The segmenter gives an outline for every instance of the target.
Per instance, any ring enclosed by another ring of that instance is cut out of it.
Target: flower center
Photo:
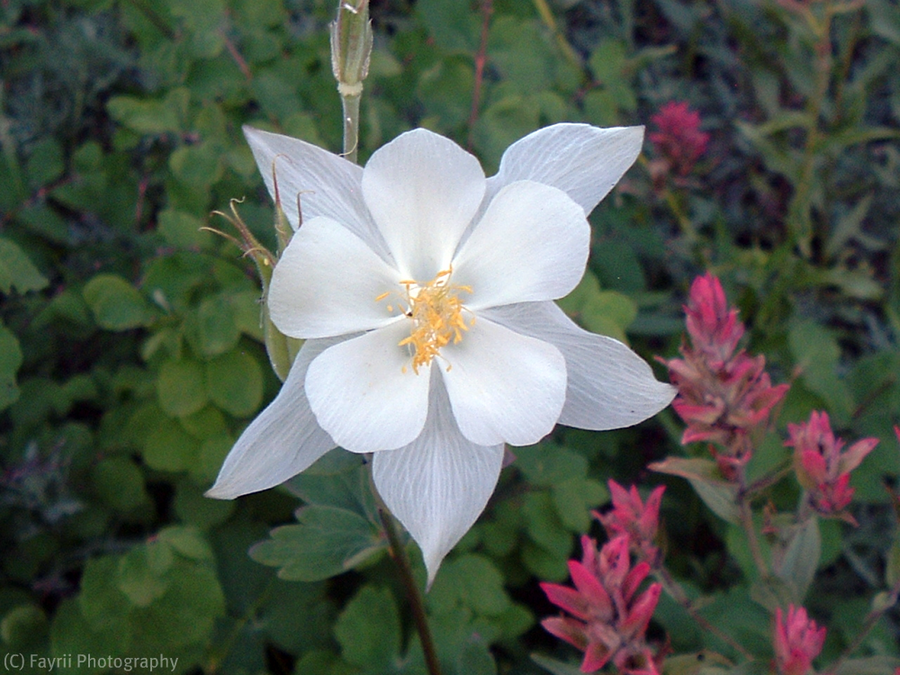
[[[463,292],[471,294],[472,290],[469,286],[451,284],[450,279],[453,267],[438,273],[432,280],[424,284],[411,280],[404,280],[399,283],[404,287],[402,302],[406,305],[405,309],[401,308],[405,316],[411,320],[410,336],[399,342],[399,346],[410,345],[412,349],[412,370],[417,374],[420,367],[429,365],[434,358],[440,355],[441,348],[452,342],[457,343],[461,341],[463,334],[474,322],[474,316],[467,324],[463,316],[465,309],[458,295]],[[390,291],[375,298],[379,302],[389,297]],[[388,311],[393,311],[393,306],[387,305]]]

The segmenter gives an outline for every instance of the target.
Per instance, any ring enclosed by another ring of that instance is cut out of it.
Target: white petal
[[[276,200],[275,181],[276,177],[281,206],[295,231],[299,223],[298,199],[304,222],[318,216],[327,216],[340,222],[362,239],[381,256],[386,257],[387,251],[383,241],[368,213],[362,195],[361,184],[363,169],[354,163],[302,140],[245,126],[243,130],[271,197]]]
[[[641,153],[644,127],[599,128],[584,124],[564,123],[540,129],[519,140],[508,148],[503,155],[498,173],[488,180],[488,198],[510,183],[520,180],[531,180],[560,188],[582,207],[586,216],[603,199]]]
[[[408,348],[398,346],[399,342],[410,335],[405,320],[340,343],[328,349],[313,361],[307,374],[305,386],[310,405],[318,422],[331,436],[337,444],[350,451],[363,453],[402,447],[413,441],[421,432],[427,417],[430,367],[413,372]]]
[[[226,458],[215,483],[205,496],[220,499],[232,499],[242,495],[263,490],[278,485],[303,471],[336,445],[330,437],[316,422],[304,392],[303,385],[310,362],[326,348],[334,344],[335,340],[315,340],[304,343],[278,395],[243,432]]]
[[[657,381],[648,363],[625,345],[614,339],[585,331],[572,322],[553,301],[493,308],[484,312],[493,319],[517,331],[554,344],[565,357],[568,380],[565,406],[559,420],[561,424],[591,430],[606,430],[631,426],[651,417],[669,404],[677,391],[670,385]]]
[[[463,232],[470,223],[482,200],[485,188],[485,179],[480,164],[473,156],[448,139],[423,129],[418,129],[403,134],[374,153],[365,167],[362,180],[362,188],[366,203],[401,271],[406,277],[421,282],[430,281],[438,272],[447,269]]]
[[[520,181],[507,186],[497,194],[453,261],[453,283],[470,286],[472,294],[465,297],[465,306],[475,310],[481,308],[527,301],[556,299],[565,296],[576,286],[583,275],[589,252],[590,240],[590,227],[580,206],[558,189],[529,181]]]
[[[477,445],[493,445],[505,442],[515,445],[531,445],[551,432],[565,403],[566,377],[565,361],[558,349],[549,343],[519,334],[479,315],[475,323],[464,335],[461,342],[443,347],[442,354],[450,368],[442,367],[442,373],[457,423],[464,436]]]
[[[495,488],[501,468],[504,452],[503,444],[485,447],[473,444],[460,434],[455,422],[442,384],[435,380],[428,420],[420,436],[407,446],[394,451],[375,454],[373,460],[373,478],[379,493],[391,511],[410,533],[422,550],[430,586],[444,557],[469,529],[483,510]]]
[[[380,327],[397,320],[396,313],[388,312],[389,298],[377,303],[375,299],[387,291],[401,290],[399,273],[384,262],[359,238],[331,218],[317,217],[307,222],[295,233],[275,267],[267,301],[272,320],[282,333],[297,338],[315,338],[335,336]]]

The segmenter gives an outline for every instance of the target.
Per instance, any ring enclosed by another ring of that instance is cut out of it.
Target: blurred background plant
[[[276,250],[273,211],[239,127],[245,123],[299,137],[337,152],[342,146],[341,104],[332,75],[328,37],[332,0],[1,0],[0,5],[0,514],[0,652],[178,657],[178,673],[423,673],[422,656],[357,459],[334,453],[283,488],[225,503],[202,498],[239,431],[278,390],[262,344],[256,273],[235,245],[200,228],[224,226],[212,212],[245,195],[239,214],[264,246]],[[827,631],[820,662],[829,664],[850,645],[858,656],[897,655],[900,614],[887,608],[859,645],[853,644],[873,604],[897,601],[886,589],[900,577],[896,529],[900,451],[891,429],[900,419],[900,250],[897,225],[900,218],[900,12],[894,2],[603,0],[372,0],[374,46],[361,111],[360,160],[405,129],[424,125],[473,150],[491,173],[507,145],[536,128],[563,120],[605,125],[648,123],[645,158],[593,214],[594,247],[586,279],[561,305],[586,328],[629,341],[641,354],[675,357],[684,329],[681,307],[694,277],[712,269],[746,325],[745,346],[764,357],[773,382],[790,382],[774,432],[753,451],[749,480],[791,463],[786,428],[823,409],[840,437],[881,441],[852,474],[849,513],[859,526],[823,519],[817,575],[803,606]],[[537,581],[564,582],[581,533],[602,531],[589,514],[611,501],[606,480],[667,485],[660,516],[667,567],[706,620],[732,636],[766,668],[776,657],[770,617],[752,594],[753,562],[737,527],[706,509],[685,481],[647,472],[646,464],[683,452],[674,411],[635,428],[600,434],[562,429],[537,447],[518,448],[485,515],[447,559],[426,601],[446,675],[546,672],[529,653],[553,654],[556,673],[576,672],[580,657],[541,629],[537,620],[554,612]],[[662,594],[647,636],[688,659],[671,665],[673,673],[699,673],[709,649],[736,656],[688,618],[681,605]],[[766,494],[776,512],[792,509],[801,488],[784,480]]]

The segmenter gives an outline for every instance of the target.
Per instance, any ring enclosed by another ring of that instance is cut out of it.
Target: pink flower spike
[[[601,514],[595,511],[593,515],[601,522],[611,538],[623,535],[628,536],[630,549],[639,559],[648,561],[652,565],[656,564],[658,556],[658,549],[655,542],[658,529],[659,512],[664,486],[655,487],[644,504],[635,486],[626,491],[623,487],[611,479],[608,483],[612,497],[613,509],[605,514]]]
[[[710,135],[699,130],[700,120],[699,112],[690,110],[687,102],[672,102],[666,103],[651,120],[660,130],[648,135],[657,153],[665,159],[678,176],[685,176],[689,174],[700,157],[705,153]]]
[[[706,441],[714,445],[714,453],[720,472],[729,481],[736,480],[751,457],[754,433],[766,426],[772,410],[785,397],[788,385],[773,385],[765,369],[764,356],[751,357],[736,348],[744,332],[744,326],[737,318],[737,310],[729,306],[720,282],[709,273],[694,280],[685,309],[689,343],[683,344],[680,351],[684,358],[663,361],[668,367],[671,382],[678,388],[678,395],[672,406],[687,425],[682,437],[682,443]]]
[[[708,272],[706,275],[696,278],[691,286],[688,303],[685,308],[686,318],[686,326],[694,347],[703,351],[710,357],[712,363],[720,365],[730,358],[744,332],[744,325],[737,320],[737,309],[729,307],[720,281]]]
[[[814,621],[809,620],[805,608],[795,608],[790,604],[785,622],[780,608],[776,608],[776,618],[774,632],[774,647],[777,667],[779,675],[808,675],[812,662],[822,650],[826,634],[825,627],[819,628]]]
[[[660,583],[650,584],[642,593],[637,591],[650,572],[649,563],[641,562],[631,568],[628,535],[613,538],[598,552],[595,542],[586,536],[582,537],[584,553],[581,561],[569,561],[569,568],[575,589],[543,582],[541,587],[553,603],[572,614],[574,618],[562,616],[544,619],[541,624],[547,631],[585,652],[581,668],[583,672],[594,672],[612,661],[622,674],[645,675],[659,675],[644,634],[658,602],[661,589]]]
[[[854,491],[849,485],[850,474],[874,448],[878,441],[873,438],[862,439],[843,451],[844,441],[833,434],[827,413],[813,411],[808,422],[788,425],[789,439],[784,445],[794,448],[794,468],[799,482],[808,493],[810,503],[819,514],[828,517],[838,517],[854,524],[852,517],[844,511],[850,504]]]

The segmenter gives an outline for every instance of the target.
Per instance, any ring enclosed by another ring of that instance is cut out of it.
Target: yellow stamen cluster
[[[433,358],[439,356],[441,348],[452,342],[457,343],[461,341],[462,335],[474,322],[474,317],[467,325],[463,317],[464,306],[457,295],[462,292],[471,293],[472,289],[468,286],[450,284],[452,268],[439,272],[430,282],[423,284],[410,280],[400,281],[405,289],[406,316],[412,320],[412,329],[410,335],[399,343],[400,346],[411,345],[414,350],[412,357],[412,369],[417,375],[419,368],[430,364]],[[390,294],[386,293],[378,297],[375,301],[381,301]],[[388,311],[394,311],[389,304]]]

